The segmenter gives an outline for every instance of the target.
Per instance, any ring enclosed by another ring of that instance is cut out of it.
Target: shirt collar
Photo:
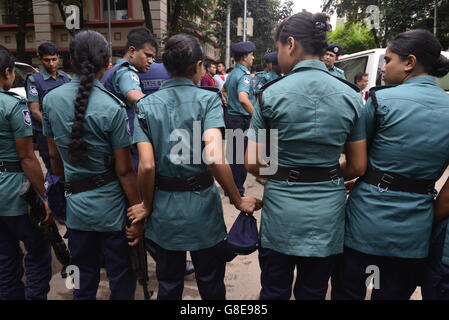
[[[192,81],[192,80],[185,78],[171,78],[173,79],[169,79],[162,83],[160,89],[164,89],[179,86],[195,86],[195,85]]]
[[[103,84],[99,80],[95,79],[93,84],[98,87],[104,90],[106,90]],[[78,75],[75,75],[72,79],[71,83],[78,84],[80,83],[80,80]]]
[[[241,64],[236,64],[236,68],[238,68],[245,72],[245,73],[250,74],[250,73],[249,69],[245,66]]]
[[[435,77],[428,75],[423,75],[421,76],[416,76],[405,81],[404,84],[414,83],[419,84],[425,84],[436,85],[436,81]]]
[[[41,71],[40,72],[43,77],[44,80],[46,81],[51,78],[53,77],[47,72],[47,70],[43,67]],[[58,69],[57,73],[57,77],[62,77],[62,75]]]
[[[0,87],[0,92],[6,92],[8,91]]]
[[[327,72],[328,70],[326,66],[322,61],[316,60],[305,60],[300,62],[295,65],[291,72],[297,71],[297,70],[305,68],[310,68],[315,69],[322,70]]]

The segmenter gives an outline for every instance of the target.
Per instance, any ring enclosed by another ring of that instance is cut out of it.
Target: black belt
[[[279,167],[277,173],[273,175],[269,176],[264,176],[268,179],[271,179],[281,181],[285,181],[293,183],[300,182],[318,182],[331,181],[339,183],[339,180],[342,176],[339,165],[331,167],[299,167],[295,168],[283,167]]]
[[[0,172],[23,172],[20,162],[6,162],[0,161]]]
[[[361,179],[365,182],[372,185],[377,186],[381,192],[389,190],[398,191],[421,194],[432,194],[436,192],[434,188],[435,186],[435,181],[431,180],[424,180],[412,179],[396,174],[388,172],[385,172],[369,167],[365,175]]]
[[[170,177],[156,176],[156,187],[161,190],[172,192],[193,192],[203,190],[209,187],[214,184],[214,179],[211,173],[208,171],[202,174],[184,179],[174,178]]]
[[[64,187],[66,194],[70,195],[71,194],[75,194],[99,188],[112,182],[117,179],[116,173],[111,170],[105,173],[83,179],[64,183]]]

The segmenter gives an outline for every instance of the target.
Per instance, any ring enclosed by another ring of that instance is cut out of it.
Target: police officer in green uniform
[[[262,72],[256,74],[255,79],[255,87],[256,95],[259,90],[266,84],[271,81],[275,80],[281,76],[281,73],[279,65],[278,66],[277,52],[273,52],[265,55],[264,60],[266,64],[266,71]]]
[[[428,255],[434,214],[434,185],[449,164],[449,96],[437,85],[435,77],[444,77],[449,71],[449,61],[441,55],[441,45],[432,33],[424,30],[412,30],[398,35],[390,44],[385,53],[384,79],[387,84],[398,86],[374,90],[365,107],[367,141],[370,143],[367,172],[354,186],[347,203],[346,214],[345,247],[340,276],[333,289],[333,298],[338,299],[364,299],[366,294],[367,267],[373,266],[374,287],[371,298],[377,300],[408,300],[422,280],[424,266]]]
[[[28,204],[20,196],[24,185],[29,181],[34,189],[44,198],[45,191],[43,174],[38,160],[35,155],[32,140],[31,114],[24,99],[8,90],[12,87],[15,77],[14,65],[15,60],[5,47],[0,45],[0,184],[0,300],[16,300],[20,299],[45,300],[50,289],[49,283],[51,278],[51,255],[49,243],[44,240],[41,230],[33,227],[28,216]],[[24,272],[22,251],[19,245],[19,241],[23,242],[27,253],[24,258],[26,281],[24,286],[22,279]],[[47,215],[43,223],[53,222],[52,214],[46,201],[44,203]]]
[[[222,141],[222,131],[224,124],[221,102],[218,92],[200,88],[196,86],[204,73],[203,60],[205,55],[198,39],[189,35],[179,34],[172,37],[167,41],[163,56],[163,62],[172,78],[163,83],[160,90],[146,97],[138,102],[138,113],[136,119],[134,141],[138,145],[140,191],[144,198],[144,203],[150,214],[145,233],[147,247],[155,249],[156,273],[159,284],[158,299],[181,299],[184,286],[184,274],[186,251],[190,251],[195,270],[195,275],[200,295],[204,299],[225,299],[225,259],[223,249],[226,233],[220,196],[214,182],[214,176],[229,196],[238,210],[250,213],[260,208],[261,202],[251,197],[241,197],[237,188],[233,181],[230,168],[225,162]],[[130,210],[128,214],[133,223],[146,217]],[[203,136],[204,146],[200,143]]]
[[[224,86],[224,90],[227,96],[226,125],[226,129],[230,129],[234,130],[239,129],[246,131],[249,127],[252,113],[253,115],[255,101],[254,90],[254,82],[251,76],[250,69],[253,65],[254,57],[253,53],[256,48],[253,42],[248,41],[244,42],[234,43],[231,48],[233,52],[236,63],[235,68],[228,76],[227,80]],[[230,164],[234,179],[241,195],[245,194],[244,183],[246,179],[247,173],[243,165],[242,156],[237,156],[237,150],[241,149],[237,144],[238,140],[234,137],[228,140],[228,147],[230,142],[233,146],[226,149],[233,151],[233,158],[228,160]],[[244,148],[246,151],[247,140],[245,137]]]
[[[29,107],[32,117],[33,128],[35,132],[35,136],[40,156],[45,164],[47,171],[51,171],[50,164],[50,158],[48,152],[48,148],[46,139],[42,134],[42,104],[44,96],[52,89],[70,81],[71,79],[69,75],[58,69],[60,60],[56,46],[51,43],[44,43],[38,46],[38,55],[42,66],[41,70],[37,73],[28,77],[26,83],[26,90]]]
[[[333,75],[346,80],[345,74],[343,70],[335,66],[334,64],[342,53],[342,47],[337,44],[332,44],[327,48],[325,53],[323,57],[323,61],[326,65],[328,69],[329,72]]]
[[[320,58],[327,47],[326,33],[330,28],[325,14],[302,12],[285,19],[277,28],[275,38],[278,51],[278,62],[285,76],[262,87],[259,100],[252,118],[245,167],[254,175],[267,175],[262,170],[265,165],[260,157],[256,163],[252,163],[250,156],[263,154],[267,143],[258,131],[268,129],[271,137],[277,132],[278,140],[270,139],[270,147],[277,143],[278,155],[268,166],[278,166],[276,173],[265,177],[269,178],[265,185],[261,227],[261,247],[258,252],[261,271],[261,299],[290,299],[295,267],[298,273],[294,287],[295,299],[325,299],[335,256],[343,252],[345,193],[344,181],[362,175],[366,167],[366,140],[364,136],[363,107],[357,92],[345,81],[330,75]],[[346,152],[346,163],[339,165],[340,151],[344,145]]]
[[[106,72],[101,81],[104,85],[106,89],[126,103],[126,109],[129,121],[131,137],[134,131],[135,103],[146,95],[142,91],[140,83],[139,72],[144,73],[148,71],[157,53],[158,45],[152,34],[147,28],[140,27],[134,29],[129,32],[127,37],[126,52],[125,56],[117,61],[116,65]],[[134,149],[132,149],[132,154],[135,166],[137,166],[138,155]]]
[[[130,256],[130,246],[137,244],[143,231],[143,224],[137,223],[124,232],[127,205],[143,207],[137,188],[137,181],[130,154],[131,139],[124,104],[103,87],[100,81],[109,63],[110,57],[109,45],[102,35],[94,31],[80,31],[73,39],[70,45],[70,53],[77,76],[72,82],[59,87],[48,93],[44,100],[43,113],[44,124],[43,133],[48,138],[53,167],[56,174],[65,176],[65,188],[67,196],[67,216],[66,225],[68,229],[69,247],[72,257],[71,264],[78,266],[80,273],[80,288],[74,290],[74,299],[95,300],[100,278],[100,270],[103,260],[107,271],[111,292],[110,299],[133,299],[136,283],[136,279],[131,267]],[[136,240],[128,244],[127,236]]]

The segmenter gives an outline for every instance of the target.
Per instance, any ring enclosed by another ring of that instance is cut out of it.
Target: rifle
[[[151,296],[153,295],[153,291],[150,291],[148,288],[149,277],[148,272],[148,266],[147,255],[143,239],[141,240],[138,245],[131,247],[130,254],[131,263],[133,271],[135,274],[138,281],[142,287],[144,296],[144,300],[150,300]],[[127,226],[130,227],[132,222],[128,219]]]
[[[69,251],[61,236],[55,223],[47,225],[42,224],[42,221],[46,218],[46,213],[42,198],[40,196],[31,185],[30,181],[28,180],[23,184],[20,196],[28,203],[29,209],[28,214],[32,224],[34,227],[42,230],[45,239],[52,247],[57,259],[63,266],[61,273],[62,279],[67,277],[66,267],[70,264],[71,256]]]

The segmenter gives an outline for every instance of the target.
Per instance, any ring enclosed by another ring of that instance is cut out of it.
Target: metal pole
[[[244,13],[243,30],[243,41],[247,41],[247,0],[244,0]]]
[[[111,19],[111,15],[110,0],[107,0],[108,18],[108,23],[109,39],[110,49],[111,59],[112,57],[112,36]]]
[[[226,61],[225,59],[226,68],[229,68],[230,66],[230,50],[231,40],[230,36],[231,22],[231,10],[232,6],[231,4],[231,0],[228,0],[227,7],[227,18],[226,37]]]
[[[434,34],[436,37],[437,31],[437,12],[438,0],[435,0],[434,16]]]

